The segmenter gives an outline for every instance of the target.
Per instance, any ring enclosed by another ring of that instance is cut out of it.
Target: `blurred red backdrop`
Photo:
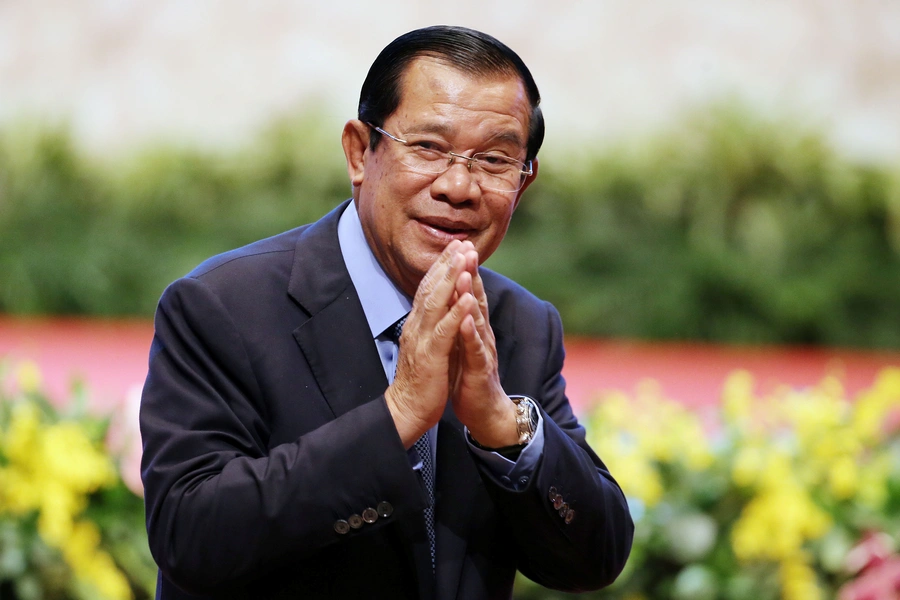
[[[850,395],[870,385],[878,371],[887,366],[900,366],[900,352],[882,352],[827,348],[743,347],[693,343],[654,343],[634,341],[571,338],[567,340],[567,357],[564,370],[569,395],[576,412],[580,412],[603,391],[618,390],[630,393],[641,380],[652,379],[658,382],[666,396],[694,407],[717,403],[725,376],[737,369],[749,370],[755,377],[760,394],[782,384],[800,387],[813,385],[829,374],[839,375]],[[32,360],[41,368],[45,390],[55,399],[65,399],[73,380],[78,379],[88,386],[94,407],[102,408],[114,405],[141,386],[147,371],[147,356],[153,333],[152,323],[147,321],[75,319],[17,318],[0,316],[0,357],[13,362]]]

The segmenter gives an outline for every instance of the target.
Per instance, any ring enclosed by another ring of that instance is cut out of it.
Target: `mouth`
[[[431,230],[441,237],[464,240],[472,236],[477,231],[472,226],[464,222],[436,217],[427,217],[416,219],[420,224]]]

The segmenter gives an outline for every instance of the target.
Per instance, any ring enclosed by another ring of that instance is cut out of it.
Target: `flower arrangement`
[[[696,412],[666,398],[656,383],[643,382],[632,398],[617,392],[602,396],[586,419],[589,441],[609,465],[629,499],[636,525],[633,554],[618,582],[594,597],[615,600],[826,600],[884,600],[896,597],[900,566],[896,548],[900,539],[900,369],[884,369],[870,388],[849,400],[838,378],[830,377],[805,391],[785,387],[758,396],[751,374],[736,371],[725,381],[721,404],[712,412]],[[124,484],[117,467],[118,455],[109,449],[110,419],[90,414],[85,391],[77,386],[63,407],[56,406],[40,392],[40,375],[34,364],[22,363],[14,371],[0,363],[0,597],[4,600],[142,600],[153,596],[156,568],[149,554],[143,522],[143,501]],[[522,580],[516,591],[517,598],[562,598]]]
[[[143,501],[123,484],[115,459],[105,444],[111,420],[93,415],[87,409],[87,395],[77,387],[63,409],[55,406],[40,392],[40,373],[32,363],[20,363],[14,372],[0,364],[0,598],[15,600],[126,600],[152,597],[156,571],[149,554],[143,522]]]
[[[617,583],[596,597],[630,600],[672,599],[681,600],[815,600],[839,597],[845,600],[883,600],[900,596],[900,586],[885,596],[853,595],[866,575],[867,560],[853,561],[868,538],[876,535],[881,543],[880,563],[899,562],[895,549],[900,536],[900,368],[883,369],[872,387],[849,400],[838,377],[827,377],[812,389],[797,390],[786,386],[764,395],[756,395],[753,377],[747,372],[733,372],[724,384],[721,404],[712,412],[693,411],[665,397],[654,382],[644,382],[633,397],[613,392],[601,398],[587,420],[589,441],[611,469],[629,499],[636,525],[633,555]]]

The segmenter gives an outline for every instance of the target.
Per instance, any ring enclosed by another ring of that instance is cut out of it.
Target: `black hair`
[[[463,72],[476,76],[517,76],[525,86],[531,108],[526,155],[526,160],[531,160],[537,155],[544,138],[544,123],[540,105],[540,95],[536,84],[528,68],[516,53],[497,39],[487,34],[463,27],[449,26],[433,26],[412,31],[397,38],[382,50],[371,66],[361,90],[358,108],[358,119],[380,127],[397,108],[401,101],[402,78],[410,64],[419,57],[428,56],[444,61]],[[370,135],[370,147],[375,148],[381,136],[373,130]]]

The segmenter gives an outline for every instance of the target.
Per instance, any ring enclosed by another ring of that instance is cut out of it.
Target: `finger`
[[[462,271],[456,281],[456,292],[454,300],[455,301],[465,293],[473,293],[472,282],[472,276],[470,272],[466,271]]]
[[[488,303],[484,283],[479,271],[476,269],[472,275],[472,293],[478,302],[480,310],[485,318],[489,318]]]
[[[447,311],[453,303],[454,296],[460,295],[457,289],[457,282],[465,267],[465,258],[459,254],[450,255],[449,263],[446,269],[441,269],[441,276],[434,281],[432,286],[427,292],[417,295],[420,305],[431,311]]]
[[[464,374],[487,376],[491,368],[491,362],[488,348],[476,325],[475,317],[471,314],[467,314],[460,326],[460,338],[462,342],[461,363],[461,369]]]
[[[448,311],[455,301],[455,296],[459,295],[457,291],[457,280],[465,267],[465,259],[457,253],[449,252],[446,257],[442,255],[442,260],[440,264],[432,267],[428,274],[428,279],[423,281],[414,299],[410,317],[411,321],[429,329],[433,328]]]
[[[472,293],[466,293],[461,295],[459,299],[437,324],[434,329],[435,350],[442,352],[450,352],[457,340],[463,322],[467,317],[471,320],[478,311],[476,302]]]
[[[492,348],[495,345],[493,332],[490,323],[489,307],[483,281],[480,275],[480,271],[476,271],[472,281],[472,292],[478,304],[479,314],[475,321],[477,327],[479,332],[486,344]]]
[[[480,336],[473,316],[469,313],[463,320],[460,326],[460,337],[464,356],[470,349],[474,348],[474,344],[480,341]]]
[[[477,252],[474,248],[470,249],[466,249],[465,247],[461,247],[460,252],[464,254],[466,257],[467,262],[466,267],[467,271],[468,271],[474,275],[476,274],[479,264],[479,256]]]
[[[461,244],[458,240],[453,240],[445,248],[437,259],[428,270],[420,283],[416,293],[416,297],[430,293],[444,276],[447,269],[449,269],[454,256],[458,254],[458,250]]]

